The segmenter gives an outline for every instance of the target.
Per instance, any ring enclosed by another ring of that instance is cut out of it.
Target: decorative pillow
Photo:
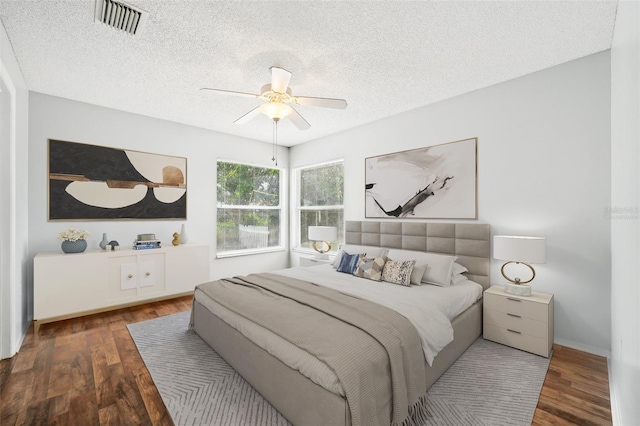
[[[406,286],[410,286],[410,283],[412,271],[416,262],[415,260],[403,261],[396,261],[388,259],[384,266],[382,274],[382,280],[391,283]]]
[[[424,275],[428,266],[427,262],[422,258],[426,253],[422,252],[418,252],[409,250],[393,249],[389,249],[387,255],[390,258],[397,260],[416,260],[411,276],[410,283],[416,285],[421,285],[421,282]]]
[[[345,251],[342,255],[337,271],[346,273],[353,274],[356,269],[361,256],[364,256],[360,254],[355,254],[351,255]]]
[[[367,246],[347,244],[342,244],[334,260],[333,265],[334,269],[339,267],[341,256],[343,252],[356,253],[361,253],[373,258],[377,257],[381,257],[385,255],[387,249],[385,248],[373,246]]]
[[[361,257],[355,272],[354,271],[354,275],[360,277],[365,278],[376,281],[380,281],[382,277],[382,273],[387,260],[386,256],[373,258]]]

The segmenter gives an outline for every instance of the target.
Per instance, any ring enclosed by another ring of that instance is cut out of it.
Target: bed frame
[[[253,343],[212,313],[196,300],[193,309],[195,328],[197,333],[284,416],[294,425],[352,425],[346,399],[324,389]],[[490,225],[484,224],[350,221],[346,221],[346,244],[368,245],[456,255],[459,263],[468,268],[467,276],[485,288],[489,288],[490,258]],[[482,333],[482,302],[481,300],[453,319],[454,339],[436,357],[432,366],[427,366],[427,387],[431,386]]]

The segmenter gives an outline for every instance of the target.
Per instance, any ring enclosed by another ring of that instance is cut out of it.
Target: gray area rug
[[[274,426],[291,424],[276,410],[195,333],[188,330],[190,311],[129,325],[129,330],[170,414],[176,425]],[[428,391],[428,407],[432,417],[426,425],[478,426],[503,425],[507,426],[530,425],[550,360],[479,338]]]

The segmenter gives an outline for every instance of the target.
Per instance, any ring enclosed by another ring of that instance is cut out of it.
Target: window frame
[[[221,158],[216,158],[216,165],[215,180],[216,178],[215,192],[216,208],[215,213],[216,237],[215,258],[228,258],[232,257],[286,251],[284,241],[286,241],[287,220],[286,216],[287,208],[287,195],[286,190],[287,186],[286,182],[287,176],[286,169],[279,166],[274,166]],[[219,163],[229,163],[258,168],[278,170],[279,174],[279,198],[277,206],[260,206],[238,205],[223,205],[218,202],[218,175]],[[278,242],[277,246],[258,248],[233,250],[229,250],[218,252],[218,211],[220,208],[234,210],[274,210],[279,211],[279,219]]]
[[[316,254],[316,251],[311,248],[307,248],[302,246],[300,225],[301,227],[301,211],[328,210],[342,210],[343,214],[343,229],[344,227],[344,196],[342,205],[320,206],[300,206],[301,195],[300,192],[302,187],[301,182],[301,175],[303,170],[321,167],[338,163],[342,164],[344,177],[344,159],[340,158],[318,163],[311,164],[294,168],[291,171],[291,192],[292,196],[291,207],[291,231],[290,229],[292,251],[303,254]],[[338,240],[344,241],[344,232],[338,235]],[[332,250],[328,255],[332,257],[336,252],[332,246]],[[344,180],[343,182],[343,195],[344,193]]]

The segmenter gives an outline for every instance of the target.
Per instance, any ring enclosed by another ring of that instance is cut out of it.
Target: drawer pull
[[[150,276],[152,274],[150,272],[146,272],[145,274],[146,276]]]
[[[507,300],[519,302],[521,302],[521,300],[519,299],[507,297]]]
[[[518,334],[522,334],[521,332],[509,329],[507,329],[507,331]]]
[[[506,314],[509,316],[519,318],[523,318],[519,315],[509,313]]]
[[[130,274],[126,277],[130,279],[134,277],[132,276],[134,275]]]

